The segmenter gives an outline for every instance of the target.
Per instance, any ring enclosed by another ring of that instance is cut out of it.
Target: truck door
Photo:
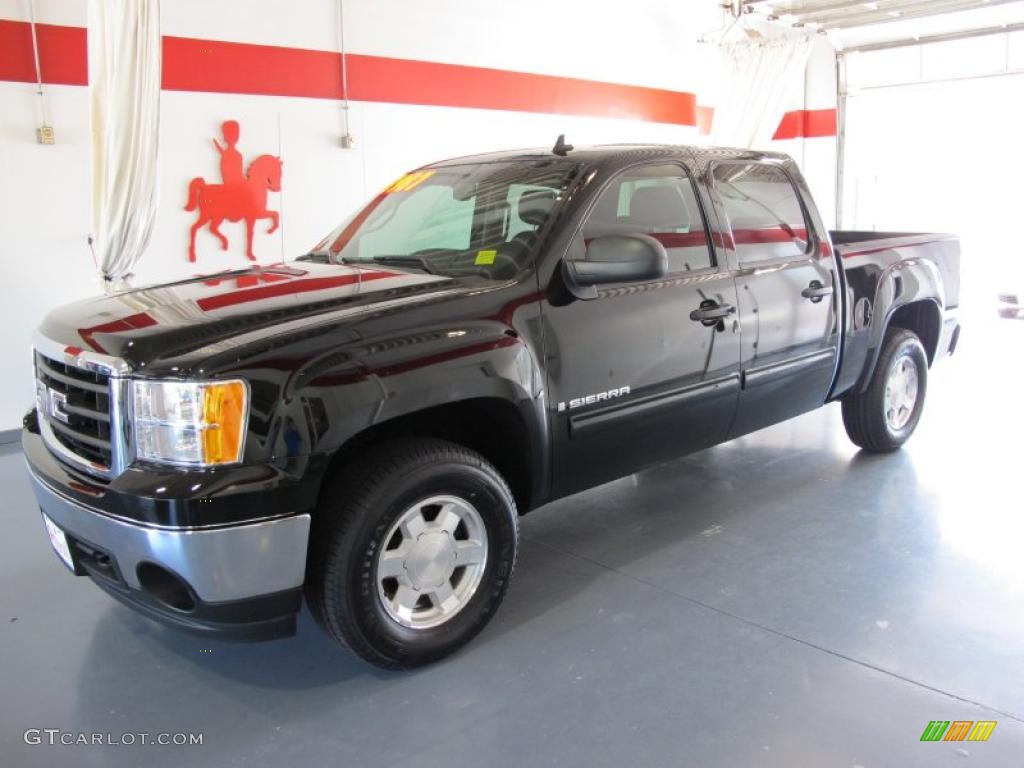
[[[775,162],[713,162],[713,192],[734,258],[742,339],[742,369],[743,387],[730,437],[739,436],[823,405],[831,384],[837,362],[839,335],[835,306],[835,265],[830,247],[819,240],[813,210],[804,202],[789,171]]]
[[[646,234],[662,242],[668,254],[669,275],[659,281],[603,286],[596,298],[545,307],[549,384],[549,413],[555,440],[554,494],[563,495],[724,440],[734,415],[739,388],[739,334],[734,315],[737,299],[732,274],[717,262],[708,237],[705,217],[689,172],[682,164],[663,162],[634,166],[611,178],[598,194],[574,236],[566,258],[585,259],[587,243],[598,236],[616,234]]]

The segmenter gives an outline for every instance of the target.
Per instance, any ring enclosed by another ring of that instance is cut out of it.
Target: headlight
[[[248,388],[243,380],[199,382],[133,380],[134,430],[135,451],[137,458],[163,463],[206,466],[239,462],[241,458],[247,420]]]

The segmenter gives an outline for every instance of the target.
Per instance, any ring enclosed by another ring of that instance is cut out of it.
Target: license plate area
[[[44,523],[51,545],[53,549],[60,559],[73,573],[77,573],[69,539],[62,529],[58,526],[44,513],[42,515]]]

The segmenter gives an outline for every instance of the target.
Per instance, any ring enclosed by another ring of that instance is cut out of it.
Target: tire
[[[501,475],[482,456],[460,445],[436,439],[404,439],[382,444],[345,469],[325,491],[313,522],[305,589],[311,613],[327,634],[373,665],[388,669],[406,669],[439,660],[463,646],[487,624],[501,603],[513,573],[518,545],[518,515],[512,494]],[[450,571],[451,563],[469,562]],[[400,575],[381,578],[384,572]]]
[[[885,453],[899,449],[914,432],[923,409],[927,387],[928,362],[924,348],[916,334],[903,328],[890,328],[886,335],[880,355],[867,388],[862,392],[847,395],[842,401],[842,412],[845,429],[852,442],[867,451]],[[899,392],[908,393],[912,388],[914,392],[912,404]],[[887,402],[887,388],[892,385],[893,396]],[[913,385],[907,372],[908,368],[913,371]]]

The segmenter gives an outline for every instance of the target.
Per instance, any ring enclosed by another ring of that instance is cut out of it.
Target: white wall
[[[995,292],[1024,280],[1024,257],[1013,235],[1007,236],[1007,225],[1017,221],[1021,205],[1020,179],[1024,176],[1024,160],[1019,151],[1021,128],[1024,123],[1024,35],[1000,35],[851,55],[847,66],[849,86],[844,194],[844,227],[850,229],[952,232],[962,239],[963,310],[984,318],[995,317]]]
[[[827,228],[834,228],[836,204],[836,141],[833,135],[784,140],[773,142],[771,149],[789,154],[797,161],[813,194],[814,199]],[[793,104],[785,106],[787,110],[816,110],[835,109],[837,101],[835,49],[825,36],[818,36],[812,46],[806,70],[803,92]]]
[[[269,200],[282,214],[282,228],[272,235],[258,234],[254,250],[262,262],[299,256],[359,204],[404,171],[435,159],[495,149],[550,145],[562,131],[577,145],[615,141],[693,143],[699,140],[694,127],[629,120],[352,101],[349,117],[356,148],[342,149],[343,111],[340,102],[324,99],[166,91],[161,96],[159,209],[150,247],[136,269],[138,283],[245,265],[242,224],[223,225],[232,247],[225,253],[207,231],[199,233],[197,265],[187,262],[187,237],[194,215],[183,210],[190,178],[218,179],[218,157],[211,144],[225,118],[241,122],[240,148],[247,161],[262,153],[280,154],[284,161],[283,190]],[[722,14],[713,0],[685,3],[662,0],[633,0],[625,14],[622,4],[571,0],[475,1],[344,0],[347,52],[496,68],[698,93],[709,47],[695,43],[700,33],[719,26]],[[87,240],[91,215],[87,89],[80,86],[46,86],[46,102],[57,145],[37,145],[38,101],[33,84],[0,82],[0,253],[8,272],[0,297],[5,332],[0,338],[0,356],[12,362],[10,375],[0,378],[0,430],[15,428],[32,397],[28,351],[31,332],[50,307],[98,292]],[[340,49],[339,3],[334,0],[307,0],[297,3],[269,0],[165,0],[162,5],[163,35],[335,51]],[[85,0],[35,0],[38,22],[85,27]],[[28,20],[26,0],[0,0],[0,18]],[[798,160],[817,151],[808,143],[778,142],[781,151],[793,151]],[[832,178],[813,182],[817,194],[827,193]]]

